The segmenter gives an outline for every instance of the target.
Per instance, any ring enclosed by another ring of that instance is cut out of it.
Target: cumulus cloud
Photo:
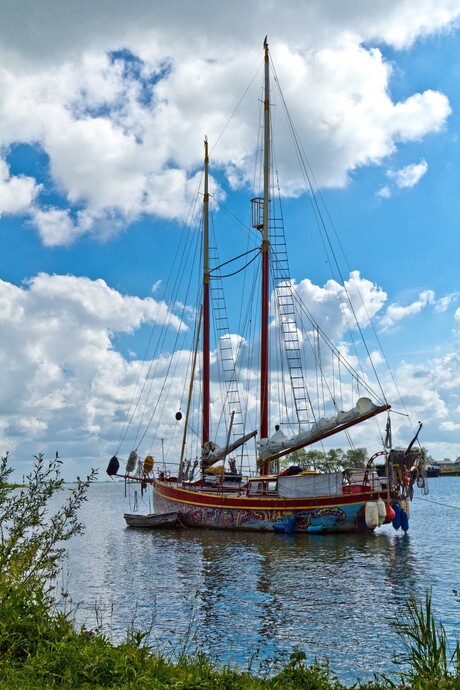
[[[190,31],[188,23],[176,24],[177,2],[162,7],[138,0],[127,7],[122,2],[92,4],[42,2],[39,15],[23,0],[4,10],[0,31],[0,52],[4,67],[0,75],[0,144],[5,149],[18,142],[40,147],[48,155],[50,180],[61,197],[56,209],[40,205],[31,217],[46,244],[69,244],[88,232],[105,236],[145,214],[182,221],[186,216],[197,168],[201,163],[201,138],[206,132],[211,142],[213,164],[226,172],[230,185],[248,184],[252,177],[258,124],[249,114],[255,112],[246,100],[234,108],[261,59],[260,46],[252,46],[245,30],[230,31],[239,12],[226,12],[226,32],[219,31],[218,45],[213,39],[212,22],[222,19],[221,13],[205,13],[206,2],[193,10],[193,26],[208,22],[208,31]],[[371,41],[387,42],[399,48],[408,46],[421,33],[448,28],[460,13],[454,2],[423,2],[423,9],[405,0],[399,0],[388,12],[376,7],[363,13],[358,3],[350,3],[338,13],[323,3],[291,3],[289,8],[264,8],[267,30],[274,26],[272,52],[281,86],[300,140],[310,142],[307,154],[320,187],[339,187],[347,184],[351,172],[361,166],[380,163],[403,142],[416,140],[443,127],[451,108],[445,95],[432,89],[409,95],[404,101],[393,102],[388,91],[392,68]],[[277,157],[283,193],[299,195],[303,172],[293,170],[286,129],[282,129]],[[399,172],[395,180],[401,187],[416,183],[425,171],[423,162]],[[257,16],[257,3],[243,9],[249,26],[248,12]],[[273,94],[281,115],[281,97]],[[312,27],[306,38],[302,25]],[[74,29],[77,11],[79,32]],[[181,15],[188,12],[179,2]],[[25,194],[26,179],[21,182]]]
[[[136,407],[135,422],[144,425],[151,414],[156,435],[173,443],[172,434],[179,433],[173,422],[184,387],[186,369],[190,362],[191,352],[185,347],[171,360],[167,354],[159,352],[144,364],[134,355],[125,356],[114,347],[114,339],[123,334],[135,333],[143,324],[169,323],[171,332],[186,331],[186,325],[161,302],[150,298],[143,299],[122,295],[102,281],[76,277],[40,274],[20,287],[0,281],[0,319],[3,335],[0,356],[0,408],[2,412],[0,439],[3,448],[14,451],[17,445],[32,456],[39,449],[59,449],[62,456],[72,457],[86,463],[100,461],[113,453],[130,410],[130,401],[137,399],[140,391],[154,390],[153,401],[160,390],[167,387],[162,404],[167,420],[161,422],[152,401],[147,408]],[[446,393],[460,388],[460,358],[452,354],[424,365],[402,364],[397,371],[398,390],[390,377],[384,384],[390,400],[402,393],[407,405],[415,415],[437,424],[440,433],[449,431]],[[345,339],[349,316],[343,308],[344,289],[331,280],[321,286],[303,280],[296,288],[308,300],[311,313],[321,316],[321,321],[332,335],[343,339],[341,349],[346,358],[350,352]],[[388,298],[383,290],[354,271],[346,283],[362,326],[366,326],[370,316],[379,314]],[[250,417],[256,412],[258,396],[251,386],[256,385],[255,364],[246,359],[243,363]],[[247,357],[248,342],[234,333],[230,338],[234,352],[242,360]],[[369,430],[358,431],[357,441],[362,445],[372,445]],[[404,439],[411,434],[404,419],[394,423]],[[384,363],[379,351],[371,353],[372,366],[380,367]],[[221,401],[222,392],[213,378],[212,399]],[[429,293],[421,296],[420,302],[432,304],[435,296]],[[344,386],[344,401],[351,404],[352,399]],[[218,420],[218,405],[212,407],[213,419]],[[459,421],[451,414],[450,421],[455,424]],[[355,296],[358,290],[362,291],[362,299]],[[213,355],[213,369],[217,366]]]
[[[158,392],[167,389],[162,402],[172,423],[185,380],[185,371],[191,360],[191,353],[186,346],[171,359],[168,355],[159,351],[144,364],[131,354],[126,357],[114,347],[114,339],[123,334],[134,334],[144,324],[168,324],[171,332],[187,332],[186,324],[160,301],[122,295],[102,281],[68,275],[40,274],[19,287],[0,280],[0,323],[4,334],[0,356],[0,407],[2,414],[0,441],[4,449],[14,450],[18,443],[31,449],[31,456],[41,446],[59,448],[61,455],[78,457],[84,452],[87,459],[91,454],[87,444],[96,443],[111,455],[128,413],[130,401],[153,388],[154,394],[146,412],[141,411],[142,403],[136,409],[136,422],[145,424],[154,407]],[[309,298],[312,311],[323,315],[337,334],[342,335],[346,325],[339,285],[329,282],[320,288],[307,281],[296,287]],[[228,341],[244,369],[250,416],[256,412],[258,395],[250,386],[257,386],[256,364],[248,359],[248,344],[242,336],[233,333]],[[366,315],[379,310],[386,295],[381,290],[355,272],[347,282],[366,291],[367,307]],[[221,400],[222,392],[213,374],[213,401]],[[215,406],[212,413],[218,422],[221,407]],[[217,366],[215,353],[212,358],[214,374]],[[155,415],[153,425],[161,424]]]
[[[452,440],[451,432],[456,430],[460,424],[460,419],[458,405],[458,391],[460,387],[460,358],[457,352],[450,352],[441,357],[432,359],[422,364],[403,362],[395,371],[398,389],[393,391],[393,400],[397,401],[399,392],[414,418],[422,419],[424,426],[421,436],[422,445],[426,445],[422,438],[428,439],[431,454],[438,459],[448,456],[455,458],[459,455]]]
[[[380,326],[383,330],[387,330],[393,328],[402,320],[417,314],[421,312],[426,306],[435,304],[435,293],[431,290],[427,290],[420,293],[419,298],[413,302],[407,305],[394,304],[390,304],[387,309],[384,316],[380,319]]]
[[[236,0],[231,8],[208,0],[190,6],[180,0],[157,4],[147,0],[120,1],[3,0],[0,9],[0,150],[5,159],[0,165],[0,214],[27,214],[46,247],[64,247],[84,236],[105,239],[145,214],[164,219],[186,219],[199,179],[203,135],[208,134],[216,179],[237,189],[251,182],[258,127],[252,116],[260,93],[258,76],[236,110],[236,105],[261,63],[261,44],[254,45],[254,21],[263,12],[281,92],[273,90],[275,125],[281,125],[276,153],[283,194],[299,195],[303,176],[294,167],[282,121],[282,100],[287,102],[299,140],[309,142],[306,152],[320,187],[344,187],[359,167],[382,164],[403,143],[418,141],[444,127],[452,107],[428,74],[426,87],[396,100],[391,94],[392,65],[385,56],[387,45],[396,50],[407,49],[419,38],[450,30],[460,19],[458,0],[401,0],[364,6],[361,0],[339,3],[295,0],[282,6]],[[167,308],[159,301],[125,296],[101,281],[41,274],[21,286],[1,282],[0,299],[3,338],[0,374],[0,436],[4,447],[13,450],[21,440],[23,453],[34,454],[39,444],[57,443],[75,457],[99,457],[101,447],[112,447],[136,383],[146,375],[135,354],[126,356],[116,349],[117,338],[156,321]],[[457,299],[455,293],[439,299],[428,289],[411,303],[389,304],[384,290],[355,271],[342,288],[333,280],[318,286],[306,279],[295,287],[333,338],[342,339],[354,319],[344,300],[346,288],[362,328],[376,315],[388,337],[404,319],[428,309],[443,312]],[[441,445],[450,425],[459,423],[446,396],[460,387],[457,356],[453,354],[425,365],[402,364],[397,371],[398,386],[414,413],[435,421]],[[173,420],[190,353],[185,347],[177,357],[174,376],[168,369],[169,357],[158,355],[156,384],[161,386],[167,373],[173,392],[167,406]],[[390,197],[395,189],[411,189],[428,171],[425,159],[389,175],[379,196]],[[47,160],[41,178],[9,167],[17,144],[25,144]],[[185,329],[181,319],[171,314],[171,329]],[[246,342],[234,335],[234,345],[243,350]],[[378,353],[371,354],[375,366],[383,363]],[[215,181],[215,196],[224,195]]]
[[[36,208],[32,210],[31,216],[40,233],[44,246],[54,246],[71,243],[80,233],[77,226],[70,216],[70,211],[56,208],[44,209]]]
[[[460,428],[460,423],[458,423],[451,421],[445,421],[440,424],[440,429],[444,431],[458,431]]]
[[[309,310],[313,318],[324,330],[332,340],[340,340],[347,331],[366,327],[382,309],[387,299],[387,295],[383,289],[360,275],[360,271],[353,271],[343,285],[333,280],[329,280],[322,286],[315,285],[310,279],[305,279],[295,288],[304,304],[309,305]]]
[[[426,174],[428,167],[427,162],[423,160],[419,163],[409,165],[395,172],[388,172],[388,176],[393,179],[398,188],[402,189],[411,188],[417,184],[422,177]]]
[[[386,174],[392,184],[383,186],[377,191],[377,196],[383,199],[387,199],[391,197],[395,189],[411,189],[417,184],[428,171],[428,166],[427,161],[423,160],[418,163],[408,165],[398,170],[394,171],[389,170]]]
[[[13,214],[24,213],[30,210],[33,202],[40,189],[40,187],[33,178],[22,175],[16,176],[11,176],[8,165],[4,160],[0,159],[0,216],[3,214]]]
[[[70,441],[77,446],[98,433],[104,436],[126,408],[136,381],[141,373],[141,361],[127,362],[113,346],[113,337],[122,333],[134,333],[142,324],[168,322],[172,332],[185,329],[185,324],[173,314],[168,314],[166,304],[152,299],[124,296],[112,289],[102,280],[93,281],[86,278],[40,274],[21,288],[0,280],[0,321],[3,334],[0,355],[0,408],[2,412],[2,448],[13,450],[21,436],[26,435],[28,445],[35,444],[35,450],[45,441],[67,449]]]
[[[418,299],[406,305],[394,303],[389,305],[379,322],[381,329],[385,331],[390,330],[396,327],[398,323],[407,318],[418,314],[428,306],[432,306],[437,313],[444,313],[458,298],[458,293],[451,293],[443,297],[436,299],[434,291],[430,290],[426,290],[421,292]],[[456,310],[454,319],[460,322],[460,310]]]

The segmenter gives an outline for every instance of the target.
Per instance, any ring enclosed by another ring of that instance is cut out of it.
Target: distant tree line
[[[280,461],[280,470],[286,469],[292,465],[296,465],[309,470],[314,470],[320,472],[329,472],[340,471],[346,468],[358,468],[365,467],[368,461],[368,453],[366,448],[359,448],[344,450],[339,448],[326,451],[301,449],[293,452]]]

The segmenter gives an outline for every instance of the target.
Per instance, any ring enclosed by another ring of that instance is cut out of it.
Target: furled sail
[[[313,424],[309,430],[302,430],[297,434],[289,438],[278,430],[269,438],[263,438],[258,443],[258,453],[261,460],[273,459],[313,443],[335,433],[389,409],[389,405],[377,406],[370,399],[362,397],[358,400],[354,408],[348,411],[341,411],[335,416],[328,418],[323,418]]]
[[[223,459],[229,454],[245,443],[256,435],[258,431],[254,431],[247,434],[222,448],[213,442],[209,441],[203,445],[201,459],[203,465],[207,466],[212,464],[218,460]]]

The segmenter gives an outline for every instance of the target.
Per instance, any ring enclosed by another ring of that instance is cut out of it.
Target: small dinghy
[[[123,514],[128,527],[156,528],[168,526],[174,526],[178,521],[178,512],[169,512],[167,513],[154,513],[145,515],[139,514]]]

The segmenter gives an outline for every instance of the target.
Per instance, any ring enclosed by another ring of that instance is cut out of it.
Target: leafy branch
[[[63,504],[54,514],[50,513],[50,500],[54,495],[64,491],[64,481],[61,475],[61,462],[58,457],[50,461],[46,462],[42,453],[35,457],[34,468],[28,476],[26,486],[18,490],[9,483],[12,471],[8,464],[8,454],[1,458],[0,465],[0,603],[4,604],[15,586],[27,587],[32,595],[46,587],[58,574],[62,557],[65,550],[64,544],[72,537],[83,531],[83,525],[78,518],[78,513],[86,497],[87,489],[96,477],[96,471],[92,470],[85,480],[77,478],[76,486],[70,489],[67,497]]]

